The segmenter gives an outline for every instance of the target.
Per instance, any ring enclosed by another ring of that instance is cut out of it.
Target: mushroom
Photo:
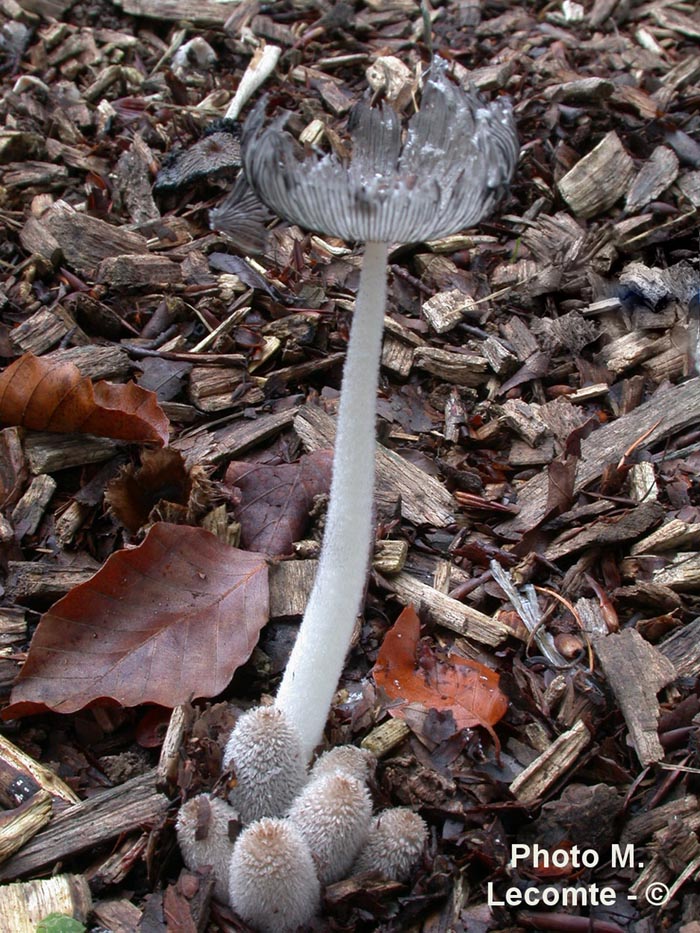
[[[223,800],[207,794],[200,794],[185,803],[180,809],[176,824],[177,840],[186,866],[193,871],[198,871],[207,866],[211,868],[214,881],[214,891],[217,898],[224,903],[228,900],[229,876],[229,866],[233,849],[233,840],[240,826],[237,812]]]
[[[475,224],[492,208],[513,173],[518,157],[518,143],[509,103],[502,99],[488,105],[474,90],[466,91],[449,80],[446,62],[435,57],[423,87],[421,109],[410,118],[404,141],[399,117],[386,103],[374,109],[364,102],[355,107],[348,125],[353,135],[353,158],[346,165],[333,154],[298,157],[291,135],[284,131],[285,115],[264,124],[265,98],[259,102],[246,120],[242,135],[242,161],[247,180],[261,201],[280,216],[303,227],[351,241],[364,241],[365,251],[341,389],[328,516],[315,583],[275,703],[298,728],[307,760],[319,743],[346,656],[363,596],[372,539],[376,399],[387,286],[387,258],[390,243],[409,243],[439,238]]]
[[[368,871],[378,871],[386,878],[403,882],[408,880],[421,855],[428,837],[427,825],[419,815],[405,807],[396,807],[381,812],[371,823],[368,837],[353,866],[353,874]]]
[[[360,780],[340,771],[336,771],[321,775],[308,783],[293,803],[288,815],[288,820],[295,825],[307,842],[316,866],[319,879],[325,885],[339,880],[345,876],[368,837],[372,810],[372,803],[368,790]]]
[[[299,734],[284,712],[273,707],[260,706],[247,711],[238,720],[227,742],[223,756],[223,769],[233,769],[235,779],[228,793],[228,801],[237,811],[244,826],[263,817],[280,817],[284,815],[295,798],[307,781],[306,764],[302,754]]]
[[[263,933],[290,933],[311,920],[320,905],[320,884],[308,844],[296,826],[288,820],[264,818],[253,823],[239,836],[234,848],[229,870],[229,890],[231,906],[245,921]]]

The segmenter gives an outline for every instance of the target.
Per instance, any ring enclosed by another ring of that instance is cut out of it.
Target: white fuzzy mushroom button
[[[301,157],[291,136],[283,129],[286,115],[264,124],[265,100],[260,101],[246,121],[242,136],[242,162],[247,180],[262,202],[286,220],[329,235],[366,244],[341,390],[332,481],[326,528],[316,580],[276,701],[299,731],[307,760],[319,743],[344,662],[363,595],[372,538],[376,402],[386,291],[388,244],[413,243],[448,235],[478,223],[493,207],[512,176],[518,157],[518,142],[508,101],[485,102],[474,90],[465,91],[448,76],[446,62],[435,57],[424,82],[420,110],[410,118],[404,137],[399,116],[387,105],[359,104],[352,113],[353,156],[347,165],[332,154]]]

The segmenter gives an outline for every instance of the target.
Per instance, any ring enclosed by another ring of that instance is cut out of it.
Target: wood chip
[[[658,737],[659,706],[656,693],[678,676],[674,665],[654,647],[644,640],[636,629],[630,628],[595,641],[594,646],[607,680],[618,702],[628,728],[632,744],[642,765],[662,760],[665,754]]]
[[[95,281],[107,284],[113,287],[146,286],[159,288],[165,285],[176,284],[182,282],[182,273],[180,264],[171,260],[164,256],[144,255],[109,256],[98,265]]]
[[[624,512],[621,516],[614,518],[605,517],[597,520],[590,525],[574,532],[569,529],[547,547],[545,554],[548,560],[555,561],[586,547],[601,547],[638,538],[662,520],[665,509],[660,503],[651,501],[641,504],[635,508]]]
[[[424,303],[421,309],[421,314],[436,333],[442,334],[451,330],[463,320],[466,310],[475,308],[474,300],[457,289],[442,292],[433,296]]]
[[[672,634],[659,645],[658,649],[673,665],[679,677],[696,677],[700,672],[700,617],[694,621],[684,626]]]
[[[314,560],[298,560],[294,561],[283,561],[271,564],[269,569],[270,615],[272,619],[303,615],[314,582],[318,562]]]
[[[418,347],[414,352],[414,365],[419,368],[431,373],[451,384],[474,387],[485,384],[490,377],[488,362],[484,357],[474,353],[461,353],[453,352],[434,347]]]
[[[671,519],[651,534],[638,542],[631,549],[631,555],[650,553],[662,553],[669,550],[675,550],[695,545],[700,546],[700,523],[690,523],[677,519]]]
[[[634,173],[633,161],[624,148],[617,134],[613,131],[607,134],[601,142],[586,156],[579,161],[558,183],[559,192],[577,217],[590,218],[613,206],[626,192]]]
[[[625,204],[625,210],[630,213],[637,211],[659,196],[676,180],[679,170],[679,160],[673,150],[663,146],[658,146],[654,150],[648,161],[643,165],[633,182],[627,194]]]
[[[590,742],[591,736],[585,724],[580,720],[568,731],[559,736],[555,741],[511,782],[510,791],[515,798],[526,804],[534,803],[538,799],[575,764],[581,753]]]
[[[194,9],[188,0],[124,0],[114,0],[125,12],[135,16],[144,17],[167,21],[187,21],[196,26],[214,26],[222,27],[227,20],[235,11],[240,0],[198,0],[197,5]]]
[[[410,734],[410,729],[402,719],[390,718],[375,728],[364,738],[360,744],[362,748],[370,752],[379,759],[383,757],[400,745]]]
[[[72,342],[89,343],[88,338],[77,325],[70,313],[58,304],[51,309],[43,308],[29,317],[11,332],[12,343],[22,352],[31,352],[38,356],[42,355],[64,339],[70,334]]]
[[[25,451],[32,474],[52,473],[59,470],[102,462],[110,458],[124,444],[105,438],[100,438],[89,435],[64,435],[45,432],[33,432],[28,434],[25,443]]]
[[[52,799],[50,794],[40,788],[26,800],[11,809],[4,811],[0,820],[0,863],[4,861],[31,839],[50,819],[52,810]],[[3,914],[0,907],[0,919]]]
[[[665,586],[677,591],[700,591],[700,552],[683,552],[673,557],[666,566],[652,573],[652,583]]]
[[[486,615],[418,580],[405,571],[394,576],[384,578],[384,584],[405,605],[412,604],[418,613],[443,626],[471,640],[493,646],[500,644],[513,633],[509,628],[495,618]]]

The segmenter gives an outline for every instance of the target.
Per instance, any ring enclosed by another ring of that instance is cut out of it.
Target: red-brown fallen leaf
[[[413,607],[408,605],[402,612],[393,627],[387,632],[372,672],[376,685],[382,689],[391,703],[387,710],[394,717],[416,721],[417,716],[425,719],[431,709],[451,711],[457,730],[482,726],[490,732],[498,751],[501,747],[492,727],[507,712],[508,700],[499,688],[499,675],[480,663],[453,655],[443,661],[427,649],[417,653],[420,621]]]
[[[121,385],[100,381],[94,385],[73,363],[58,363],[26,353],[0,374],[0,423],[38,430],[61,433],[86,433],[135,442],[155,442],[165,446],[168,442],[168,420],[160,406],[154,393],[131,382]]]
[[[236,512],[236,518],[241,524],[241,542],[244,547],[261,551],[271,556],[287,555],[292,551],[292,543],[303,535],[315,496],[330,489],[332,454],[331,450],[319,450],[301,457],[297,463],[271,465],[243,462],[230,462],[225,478],[226,484],[240,489],[240,500]]]
[[[43,615],[32,641],[28,657],[12,692],[10,706],[2,713],[5,719],[49,710],[71,713],[90,704],[115,702],[128,707],[150,702],[171,708],[193,697],[213,697],[227,685],[236,669],[248,659],[269,616],[267,566],[264,555],[233,549],[202,529],[164,523],[155,524],[139,547],[115,552],[89,581],[74,588]]]

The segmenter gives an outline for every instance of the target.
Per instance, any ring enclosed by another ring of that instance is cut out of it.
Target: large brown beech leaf
[[[491,735],[499,751],[500,745],[492,727],[507,712],[508,700],[499,688],[499,677],[496,672],[477,662],[453,654],[442,660],[426,646],[419,643],[420,620],[413,607],[408,605],[402,612],[393,627],[387,632],[372,672],[376,685],[383,690],[391,704],[387,710],[392,716],[409,721],[412,726],[419,723],[423,732],[430,710],[449,711],[454,719],[455,731],[482,725]]]
[[[272,556],[288,555],[292,549],[292,543],[303,536],[315,495],[328,491],[331,478],[332,450],[319,450],[300,458],[298,462],[272,465],[235,461],[229,464],[225,478],[226,484],[237,487],[240,493],[235,516],[241,525],[241,542],[244,547],[261,551]]]
[[[231,548],[201,528],[160,523],[153,526],[139,548],[117,551],[89,581],[74,588],[43,616],[33,638],[27,658],[3,716],[11,718],[47,710],[70,713],[91,704],[115,702],[128,707],[150,702],[173,708],[191,698],[215,696],[227,685],[236,669],[248,659],[269,616],[267,564],[263,555]]]
[[[61,433],[84,433],[135,442],[155,442],[163,445],[168,443],[168,420],[160,406],[154,393],[131,382],[123,385],[101,381],[93,385],[89,378],[82,376],[75,364],[55,362],[26,353],[0,374],[0,423],[37,430]]]

